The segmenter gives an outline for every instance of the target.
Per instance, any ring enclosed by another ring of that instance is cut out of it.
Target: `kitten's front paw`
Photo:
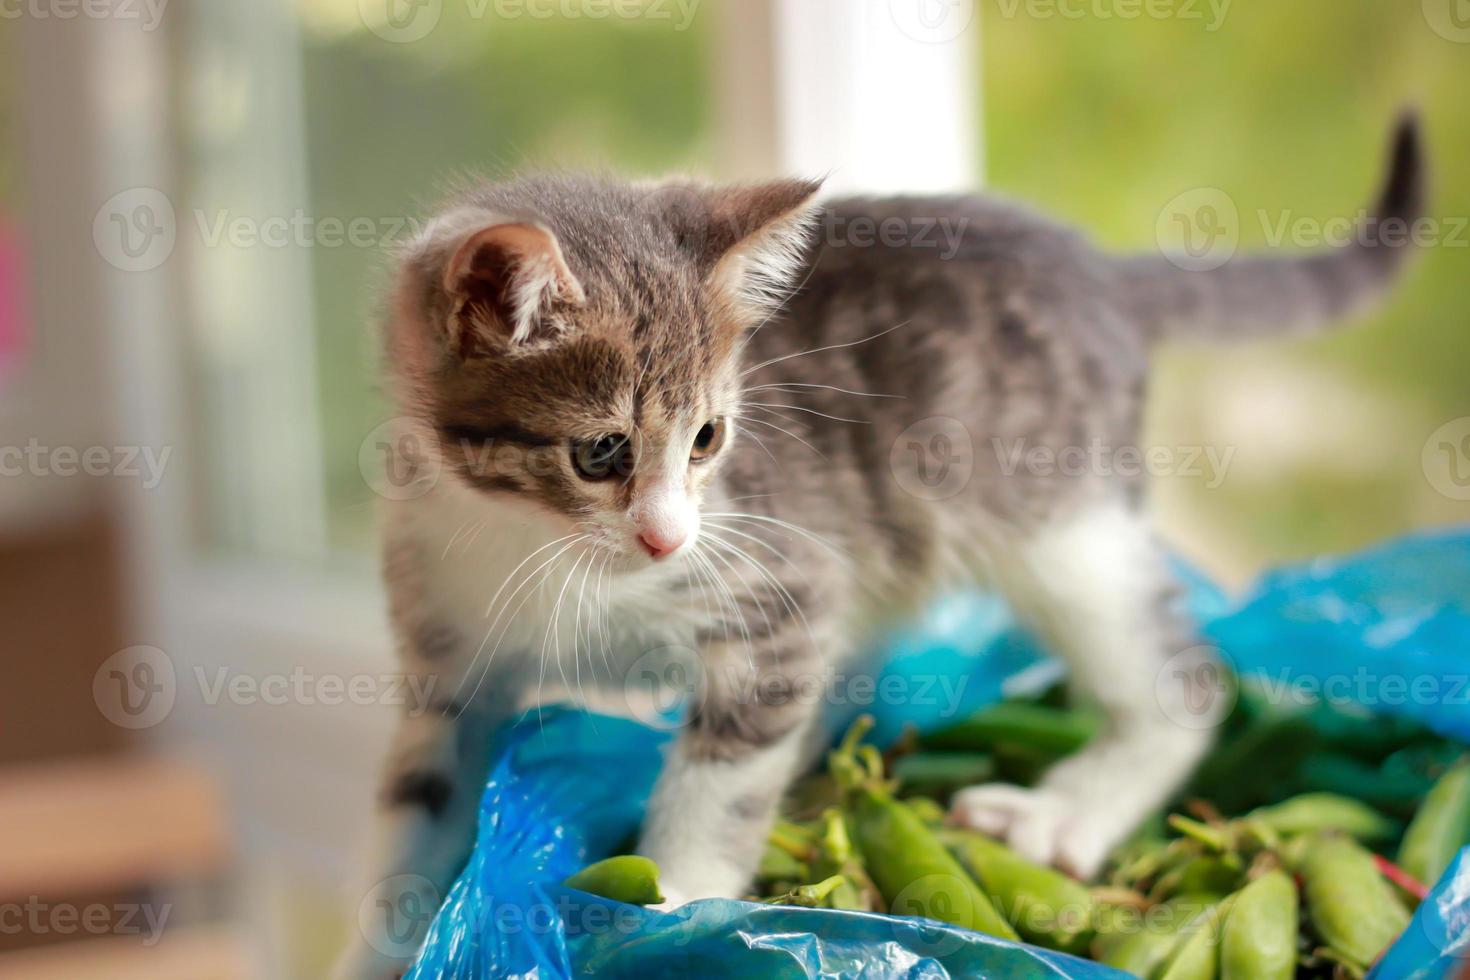
[[[962,790],[953,799],[950,816],[956,823],[1006,841],[1017,853],[1031,861],[1055,866],[1085,881],[1096,875],[1119,834],[1108,814],[1088,804],[1045,789],[1030,789],[1002,784],[990,784]]]

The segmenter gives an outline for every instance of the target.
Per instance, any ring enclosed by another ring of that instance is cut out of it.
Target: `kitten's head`
[[[401,402],[427,426],[447,471],[479,491],[532,502],[626,559],[623,567],[635,567],[679,552],[697,537],[704,493],[736,437],[742,337],[769,315],[799,269],[818,182],[796,180],[721,189],[685,183],[630,185],[591,178],[561,177],[522,180],[477,190],[433,222],[404,258],[389,329],[389,364]]]

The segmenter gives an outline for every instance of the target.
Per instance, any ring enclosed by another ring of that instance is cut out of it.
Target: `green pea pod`
[[[997,904],[1020,935],[1029,942],[1066,952],[1076,952],[1089,940],[1092,930],[1093,903],[1090,891],[1079,882],[1058,871],[1031,863],[995,841],[974,832],[950,830],[941,832],[942,840]]]
[[[1278,870],[1267,873],[1248,885],[1233,897],[1233,903],[1226,913],[1221,938],[1220,959],[1222,980],[1292,980],[1296,969],[1298,929],[1298,895],[1292,880],[1283,872]]]
[[[861,786],[850,793],[848,808],[851,829],[870,875],[894,914],[926,917],[955,924],[1004,939],[1018,940],[1017,933],[997,911],[991,900],[925,824],[910,808],[877,786]]]
[[[810,872],[808,864],[794,857],[784,849],[768,842],[761,857],[757,874],[759,878],[768,881],[791,880],[805,880]]]
[[[1437,882],[1461,848],[1470,842],[1470,758],[1453,766],[1444,773],[1425,798],[1405,833],[1396,863],[1406,872],[1430,887]]]
[[[1331,951],[1356,969],[1365,970],[1402,932],[1409,920],[1409,913],[1378,869],[1373,854],[1344,834],[1323,834],[1310,839],[1301,847],[1296,869],[1301,875],[1309,917],[1317,934]]]
[[[1222,920],[1236,900],[1236,896],[1232,896],[1219,905],[1207,911],[1185,927],[1168,959],[1157,971],[1158,980],[1217,980]]]
[[[657,865],[649,858],[637,855],[621,855],[594,863],[564,880],[566,886],[614,900],[637,905],[653,905],[665,901],[659,887]]]
[[[1088,713],[1017,702],[1003,702],[988,707],[952,726],[922,737],[920,743],[924,748],[954,751],[984,752],[1003,744],[1023,746],[1054,756],[1068,754],[1078,749],[1093,737],[1098,727],[1097,716]]]
[[[904,801],[926,825],[933,827],[941,827],[947,819],[947,812],[943,806],[934,799],[923,796],[908,797]]]
[[[1319,792],[1299,795],[1280,803],[1251,811],[1244,819],[1265,825],[1282,836],[1338,830],[1363,841],[1373,842],[1392,839],[1398,832],[1399,824],[1358,800],[1332,793]]]
[[[1177,894],[1207,892],[1223,894],[1231,893],[1240,885],[1243,873],[1240,860],[1233,855],[1214,855],[1206,854],[1194,858],[1160,876],[1150,892],[1150,897],[1160,901]]]
[[[994,760],[987,754],[968,752],[918,752],[900,757],[893,766],[893,774],[906,796],[917,794],[945,796],[957,789],[994,780],[996,772]]]
[[[1110,926],[1099,919],[1100,932],[1092,947],[1093,956],[1100,963],[1143,977],[1151,977],[1163,967],[1178,946],[1181,933],[1219,903],[1221,896],[1203,894],[1199,895],[1179,895],[1136,916],[1122,917]]]

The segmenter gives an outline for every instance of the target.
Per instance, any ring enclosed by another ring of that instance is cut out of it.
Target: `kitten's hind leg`
[[[1209,745],[1222,706],[1213,663],[1198,645],[1190,626],[1169,601],[1176,589],[1146,520],[1119,501],[1080,512],[1071,519],[1027,535],[1000,571],[1011,602],[1050,650],[1067,661],[1075,694],[1100,705],[1106,717],[1102,732],[1077,754],[1058,763],[1031,790],[1005,785],[976,786],[956,794],[952,813],[959,822],[1005,838],[1027,858],[1056,864],[1083,878],[1096,874],[1109,851],[1178,790]]]

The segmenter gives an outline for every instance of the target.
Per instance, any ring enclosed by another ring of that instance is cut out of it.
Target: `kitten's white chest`
[[[456,665],[462,676],[512,676],[528,691],[524,701],[551,700],[566,692],[595,700],[594,689],[624,686],[629,667],[652,654],[663,657],[669,647],[693,649],[695,634],[705,622],[705,608],[679,601],[668,584],[683,575],[671,568],[654,575],[615,575],[607,551],[593,547],[586,533],[555,524],[531,507],[515,502],[449,491],[439,506],[417,507],[407,530],[414,535],[426,566],[421,599],[429,616],[444,618],[466,642]]]

